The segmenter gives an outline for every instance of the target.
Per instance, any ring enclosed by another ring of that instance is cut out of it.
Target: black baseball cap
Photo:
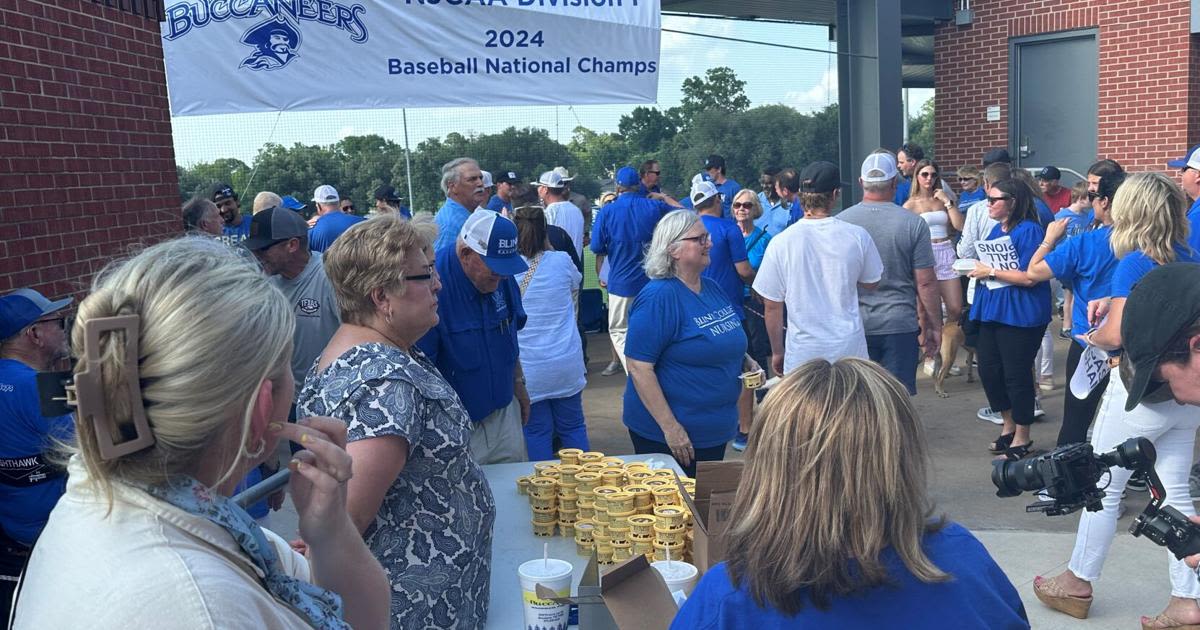
[[[712,154],[705,159],[703,168],[706,170],[715,168],[720,169],[724,169],[726,165],[725,160],[722,155]]]
[[[1037,179],[1048,181],[1061,180],[1061,172],[1056,166],[1049,165],[1042,168],[1037,175]]]
[[[518,184],[521,180],[517,173],[513,171],[503,171],[498,174],[495,179],[496,183]]]
[[[817,161],[806,166],[800,174],[800,191],[814,193],[829,193],[841,187],[840,174],[837,166],[827,161]]]
[[[307,235],[308,229],[307,223],[296,211],[275,206],[254,214],[251,220],[249,237],[243,241],[243,246],[250,251],[256,251],[264,249],[279,242]]]
[[[397,190],[392,185],[383,185],[375,190],[375,200],[392,201],[397,202],[401,200],[401,198]]]
[[[1135,284],[1126,301],[1122,315],[1121,332],[1124,356],[1121,362],[1120,374],[1128,393],[1125,406],[1127,413],[1166,384],[1154,379],[1153,375],[1165,352],[1189,326],[1200,317],[1200,263],[1172,263],[1154,268]]]
[[[983,156],[983,166],[985,167],[993,163],[1005,163],[1012,164],[1011,156],[1006,148],[994,148],[987,151]]]
[[[217,183],[210,187],[209,196],[210,200],[217,203],[229,198],[238,199],[237,194],[229,184],[221,183]]]

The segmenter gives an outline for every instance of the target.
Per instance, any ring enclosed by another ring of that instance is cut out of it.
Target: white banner
[[[336,0],[185,0],[168,4],[161,30],[172,115],[179,116],[243,112],[465,106],[645,103],[657,100],[660,33],[660,0],[361,0],[344,4]]]
[[[976,241],[975,246],[980,261],[996,270],[1019,270],[1019,256],[1009,236],[1004,236],[999,238],[991,240]],[[998,280],[986,280],[986,286],[992,290],[1010,286],[1010,283]]]

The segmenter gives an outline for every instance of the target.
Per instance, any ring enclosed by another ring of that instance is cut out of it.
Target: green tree
[[[699,114],[709,111],[718,111],[728,113],[736,113],[748,109],[751,103],[744,91],[745,82],[739,79],[733,69],[723,66],[708,69],[703,78],[696,76],[685,79],[682,85],[683,98],[680,106],[668,110],[668,115],[677,120],[680,128],[689,128]]]
[[[210,162],[197,164],[191,167],[177,167],[180,185],[180,192],[181,200],[186,201],[195,195],[207,193],[209,187],[217,183],[228,183],[241,196],[249,180],[252,169],[240,160],[233,158],[221,158]]]
[[[404,150],[401,145],[377,135],[348,136],[330,148],[340,162],[340,171],[335,183],[331,182],[343,197],[352,199],[360,214],[374,205],[374,191],[383,184],[393,185],[406,196],[406,182],[403,178],[404,168]],[[399,179],[393,176],[398,164],[401,175]]]
[[[607,180],[615,174],[615,169],[630,162],[632,150],[629,143],[621,135],[610,133],[598,133],[579,125],[574,129],[572,139],[567,148],[571,153],[579,173],[587,175],[577,179],[578,183],[573,183],[573,189],[589,197],[593,198],[599,195],[601,179]]]
[[[327,183],[337,188],[342,171],[341,156],[331,147],[296,143],[290,148],[270,142],[260,150],[255,160],[256,175],[253,187],[255,195],[260,190],[267,190],[283,196],[291,195],[304,202],[310,200],[316,187]],[[242,206],[249,206],[249,201],[244,201]],[[246,199],[252,199],[252,195],[247,195]]]
[[[658,109],[638,106],[629,114],[621,116],[618,127],[619,133],[628,141],[629,145],[640,152],[647,153],[658,150],[663,142],[673,137],[678,131],[678,124],[675,118]]]
[[[908,126],[908,140],[922,147],[927,158],[933,159],[935,154],[934,137],[934,99],[930,98],[923,103],[917,116],[910,118]]]

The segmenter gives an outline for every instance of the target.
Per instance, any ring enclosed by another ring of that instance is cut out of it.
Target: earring
[[[245,456],[250,459],[256,458],[262,455],[265,449],[265,438],[260,437],[258,441],[257,446],[253,451],[245,450]]]
[[[389,310],[385,316],[385,321],[389,328],[392,326],[392,313],[390,309]]]

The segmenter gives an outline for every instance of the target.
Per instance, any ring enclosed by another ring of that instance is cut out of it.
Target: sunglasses
[[[1008,201],[1012,199],[1012,195],[1003,195],[995,197],[991,196],[985,197],[989,203],[998,203],[1004,201]]]
[[[661,175],[661,171],[659,170],[652,170],[650,171],[646,171],[647,174]]]
[[[356,206],[352,205],[345,205],[347,206],[342,206],[341,210],[344,212],[347,211],[354,211]]]
[[[731,208],[736,209],[740,208],[749,209],[753,209],[753,203],[749,202],[734,202],[731,204]]]
[[[1099,193],[1094,191],[1090,191],[1087,193],[1087,197],[1089,201],[1093,201],[1100,197]]]
[[[926,178],[930,178],[937,177],[939,173],[933,172],[934,173],[925,172],[921,172],[923,173],[919,173],[919,177]]]

